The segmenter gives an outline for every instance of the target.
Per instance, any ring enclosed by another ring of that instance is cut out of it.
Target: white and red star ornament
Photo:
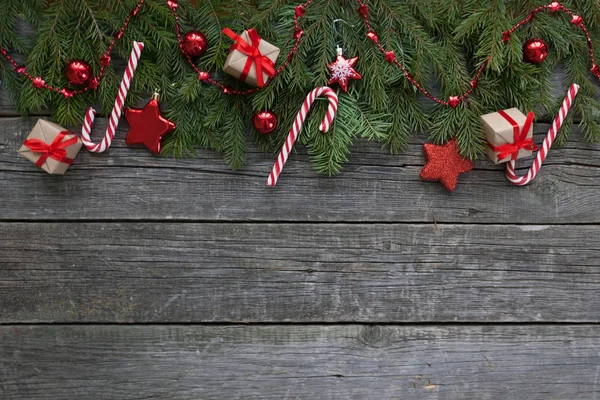
[[[331,77],[328,83],[330,85],[337,82],[343,92],[347,92],[348,88],[348,84],[350,80],[361,80],[362,76],[354,69],[354,67],[359,58],[355,57],[348,59],[344,57],[342,48],[338,47],[336,60],[332,63],[327,65],[327,67],[331,73]]]

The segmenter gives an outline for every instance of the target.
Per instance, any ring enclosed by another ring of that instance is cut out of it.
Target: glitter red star
[[[330,85],[334,83],[338,83],[342,91],[347,92],[349,80],[361,80],[362,76],[353,68],[359,58],[357,57],[346,59],[342,54],[338,53],[335,61],[327,66],[331,73],[331,77],[328,83]]]
[[[452,139],[443,145],[424,144],[424,153],[427,162],[421,173],[421,179],[429,181],[438,181],[448,190],[453,192],[456,187],[459,175],[473,169],[473,163],[469,160],[462,157],[459,153],[456,139]]]
[[[175,124],[162,116],[157,98],[153,98],[143,109],[125,109],[125,116],[130,126],[130,128],[125,140],[128,145],[144,144],[153,154],[159,154],[161,149],[161,141],[163,137],[173,132],[176,128]]]

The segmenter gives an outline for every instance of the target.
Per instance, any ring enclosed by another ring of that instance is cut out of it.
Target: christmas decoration
[[[535,64],[539,64],[543,62],[547,57],[549,53],[547,44],[541,39],[537,38],[534,38],[529,40],[524,44],[523,49],[523,53],[524,61]]]
[[[204,33],[197,31],[191,31],[186,34],[183,38],[183,44],[185,53],[191,57],[195,58],[203,56],[206,52],[208,48],[208,41],[206,36]]]
[[[385,60],[390,63],[397,65],[402,71],[409,82],[421,93],[437,103],[455,108],[459,105],[459,100],[466,99],[478,85],[481,75],[489,63],[492,58],[488,57],[480,64],[475,76],[471,81],[470,88],[460,96],[453,96],[446,100],[440,99],[421,86],[409,72],[405,67],[395,56],[391,57],[394,53],[382,45],[379,41],[378,34],[374,31],[369,18],[369,9],[367,4],[367,0],[356,0],[359,5],[358,12],[364,20],[367,31],[366,35],[377,47],[384,56]],[[510,30],[503,32],[502,37],[502,42],[505,43],[509,41],[513,33],[518,29],[532,21],[536,15],[542,12],[547,11],[554,13],[562,11],[566,13],[572,17],[572,23],[581,29],[586,37],[589,49],[589,53],[591,61],[595,65],[595,60],[592,41],[590,34],[584,23],[582,18],[569,9],[558,2],[552,2],[550,4],[538,7],[530,12],[528,16],[513,26]],[[535,42],[524,46],[524,57],[525,61],[533,63],[541,63],[547,56],[548,52],[547,45],[539,39],[531,39]],[[597,78],[600,80],[600,73]]]
[[[530,112],[526,117],[516,108],[506,110],[502,110],[495,113],[486,114],[481,117],[483,128],[488,144],[487,153],[491,160],[496,164],[531,156],[532,152],[538,149],[533,143],[533,126],[534,114]]]
[[[224,66],[224,72],[229,74],[250,85],[254,86],[263,87],[269,79],[275,75],[275,62],[279,56],[280,50],[276,47],[260,38],[256,30],[250,29],[238,35],[226,27],[222,32],[236,43],[231,46],[229,55]]]
[[[114,39],[111,42],[107,51],[100,59],[101,67],[99,75],[95,77],[92,76],[91,68],[88,63],[80,60],[75,60],[68,63],[65,70],[66,77],[72,85],[82,85],[91,82],[90,86],[74,91],[67,88],[60,88],[47,84],[45,80],[39,76],[33,76],[26,71],[28,70],[24,67],[18,73],[30,80],[36,89],[46,89],[63,95],[64,99],[69,99],[75,95],[79,95],[89,90],[96,90],[100,81],[104,74],[105,68],[109,66],[111,60],[110,55],[117,41],[121,39],[124,32],[127,28],[132,18],[136,16],[141,7],[145,4],[146,0],[139,0],[137,4],[129,13]],[[0,47],[0,52],[13,66],[18,67],[17,63],[13,59],[4,48]],[[53,26],[49,38],[56,38]],[[75,63],[81,63],[76,65]]]
[[[255,114],[253,120],[253,124],[256,131],[262,134],[268,134],[272,132],[276,129],[278,122],[277,116],[271,111],[261,111]]]
[[[200,81],[217,86],[224,94],[241,95],[248,95],[256,92],[268,85],[270,81],[261,86],[244,90],[239,90],[225,85],[213,79],[207,71],[203,71],[198,68],[191,57],[186,53],[183,40],[181,33],[181,28],[180,19],[178,13],[178,5],[176,2],[166,3],[172,11],[175,21],[177,36],[181,51],[189,65],[196,73]],[[300,42],[304,32],[300,26],[299,21],[303,16],[307,8],[314,0],[307,0],[304,4],[298,5],[295,9],[293,20],[295,29],[293,35],[295,43],[283,64],[276,70],[271,78],[275,77],[285,70],[291,61],[293,56],[297,53]],[[215,11],[211,7],[211,12]]]
[[[301,130],[305,120],[315,100],[319,97],[323,96],[327,97],[329,104],[325,118],[321,123],[319,129],[323,132],[327,132],[336,116],[338,105],[338,98],[335,92],[330,87],[322,87],[312,90],[305,100],[297,116],[293,126],[289,133],[286,141],[279,155],[271,173],[268,178],[267,183],[268,186],[275,187],[282,170],[287,160],[295,142]]]
[[[347,59],[343,56],[343,50],[338,47],[336,60],[327,66],[331,74],[331,77],[328,84],[338,83],[343,92],[347,92],[349,80],[359,80],[363,77],[353,68],[358,60],[358,57]]]
[[[152,99],[141,109],[125,109],[125,116],[130,126],[130,129],[125,140],[128,145],[144,144],[153,154],[159,154],[161,149],[161,142],[163,137],[173,132],[176,128],[175,124],[162,116],[161,113],[158,100],[158,94],[155,93]]]
[[[96,144],[91,141],[91,132],[96,112],[91,106],[86,113],[82,129],[82,140],[84,145],[88,151],[98,153],[103,152],[110,147],[116,131],[125,103],[127,95],[144,47],[144,43],[137,42],[133,42],[132,50],[124,76],[121,83],[109,121],[105,135],[101,143]]]
[[[25,141],[19,152],[22,156],[31,161],[38,167],[51,174],[64,174],[72,163],[81,148],[82,144],[78,137],[57,124],[43,120],[39,120]]]
[[[235,9],[243,13],[244,19],[234,18],[226,2],[212,2],[162,1],[148,3],[132,0],[128,2],[106,2],[90,7],[76,7],[74,2],[21,2],[18,7],[7,7],[1,19],[9,29],[0,30],[0,43],[11,48],[0,48],[0,76],[3,88],[24,113],[37,113],[44,109],[53,110],[53,119],[62,126],[76,125],[89,104],[110,114],[114,100],[106,94],[116,92],[119,84],[112,78],[114,66],[131,48],[120,39],[133,35],[153,47],[153,54],[136,73],[137,86],[127,99],[137,103],[154,88],[164,88],[169,118],[179,125],[176,133],[163,142],[163,154],[181,156],[188,154],[198,145],[220,152],[232,169],[244,167],[248,126],[258,110],[277,109],[277,117],[288,120],[316,81],[327,82],[330,44],[342,43],[347,57],[361,55],[355,67],[363,80],[345,97],[331,136],[310,132],[310,159],[315,170],[328,176],[338,173],[347,161],[347,155],[358,137],[379,141],[393,153],[399,153],[415,132],[431,132],[434,138],[456,137],[462,154],[474,160],[481,152],[479,115],[505,108],[505,104],[518,104],[522,110],[543,109],[551,103],[552,65],[537,69],[514,60],[523,59],[521,33],[515,31],[524,28],[553,45],[552,64],[564,64],[564,80],[583,83],[576,118],[589,140],[600,140],[600,123],[592,86],[581,82],[589,71],[600,80],[600,74],[591,40],[600,34],[600,25],[595,23],[600,7],[572,1],[573,11],[559,4],[550,8],[550,1],[528,10],[529,3],[430,0],[425,10],[392,0],[362,0],[355,3],[356,16],[366,24],[332,32],[332,17],[347,17],[348,1],[306,2],[294,6],[286,2],[237,0]],[[226,55],[223,42],[229,40],[220,30],[227,25],[240,34],[244,27],[259,27],[260,36],[282,50],[273,74],[261,88],[219,79]],[[94,74],[85,86],[70,86],[64,76],[64,61],[78,57],[91,64]],[[206,34],[210,47],[200,61],[185,52],[184,35],[196,28]],[[277,129],[271,138],[251,136],[265,152],[273,151],[274,144],[284,142],[286,133]],[[33,31],[28,39],[20,38],[15,23],[24,16]],[[75,41],[70,26],[87,26],[92,19],[94,29],[81,30]],[[421,93],[449,109],[422,104]],[[435,82],[436,88],[430,92],[419,82]],[[441,41],[439,32],[453,32]],[[31,54],[17,54],[30,48]],[[520,14],[523,20],[510,20]],[[508,26],[503,33],[497,27]],[[571,133],[565,129],[562,138]],[[30,81],[32,86],[21,90]]]
[[[508,180],[512,183],[518,186],[523,186],[529,184],[537,175],[555,139],[557,134],[565,119],[571,109],[572,104],[578,93],[580,87],[576,84],[573,84],[569,89],[558,114],[555,118],[547,135],[544,140],[543,144],[527,174],[521,178],[515,174],[516,160],[512,159],[509,162],[506,166],[506,175]]]
[[[92,76],[92,72],[91,68],[89,64],[81,60],[73,60],[68,62],[65,70],[65,74],[68,80],[71,85],[84,85],[88,83]]]
[[[433,181],[439,181],[448,191],[454,191],[456,187],[459,175],[469,171],[473,168],[473,163],[469,160],[464,158],[459,154],[456,140],[452,139],[443,145],[428,144],[424,144],[424,152],[426,160],[426,165],[422,170],[420,175],[422,180]]]

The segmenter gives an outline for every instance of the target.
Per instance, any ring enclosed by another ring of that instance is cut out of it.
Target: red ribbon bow
[[[503,144],[505,145],[495,146],[488,142],[491,149],[495,152],[499,152],[498,156],[498,160],[503,160],[508,157],[511,157],[511,160],[516,161],[518,157],[520,149],[531,151],[535,151],[539,148],[533,143],[533,138],[526,138],[529,132],[534,119],[534,114],[531,112],[528,113],[526,121],[522,129],[521,129],[516,121],[508,115],[505,111],[502,110],[498,113],[507,120],[513,126],[513,135],[514,139],[513,143]]]
[[[74,161],[67,157],[66,147],[67,148],[77,143],[78,138],[75,136],[70,139],[63,141],[66,136],[73,133],[64,130],[57,135],[51,144],[45,142],[38,139],[28,139],[23,143],[33,152],[42,154],[36,163],[36,167],[41,167],[49,157],[63,163],[71,165]]]
[[[223,33],[236,42],[231,46],[230,50],[237,50],[248,56],[245,66],[239,79],[245,82],[253,64],[257,65],[256,66],[257,82],[259,87],[263,87],[265,84],[263,77],[263,72],[272,78],[275,74],[275,64],[271,59],[261,53],[259,49],[259,46],[261,39],[255,29],[249,29],[247,33],[251,42],[249,43],[230,29],[228,28],[224,28]]]

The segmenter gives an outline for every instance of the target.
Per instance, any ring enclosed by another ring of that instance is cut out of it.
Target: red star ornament
[[[462,157],[459,153],[456,139],[452,139],[443,145],[424,144],[424,153],[427,162],[420,175],[422,180],[431,181],[438,181],[448,190],[453,192],[456,187],[459,175],[469,171],[473,168],[473,163],[469,160]]]
[[[133,145],[144,144],[153,154],[159,154],[161,150],[161,141],[163,137],[175,131],[176,125],[161,115],[159,104],[157,96],[155,96],[141,109],[125,109],[125,116],[130,126],[128,133],[125,139],[127,145]]]
[[[347,59],[341,53],[338,49],[338,55],[333,63],[326,65],[332,75],[328,83],[330,85],[337,82],[343,92],[347,92],[349,80],[361,80],[362,76],[354,69],[354,66],[360,57],[356,57]]]

